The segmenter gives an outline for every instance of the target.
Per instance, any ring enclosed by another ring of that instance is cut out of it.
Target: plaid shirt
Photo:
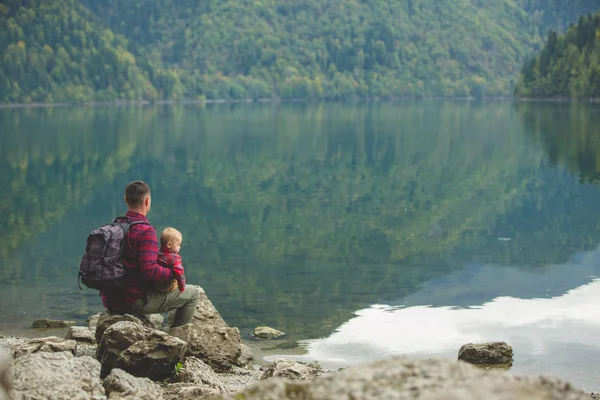
[[[168,247],[161,246],[158,257],[158,264],[164,267],[172,269],[176,273],[174,277],[178,282],[179,289],[182,291],[185,289],[185,279],[184,270],[182,264],[181,256],[177,253],[173,253]]]
[[[125,282],[122,292],[117,294],[100,292],[104,307],[111,311],[128,311],[129,306],[140,299],[145,299],[145,281],[161,283],[166,283],[174,279],[174,273],[172,269],[163,267],[157,263],[158,251],[158,243],[155,229],[148,222],[147,218],[143,215],[133,211],[128,211],[126,215],[131,222],[140,220],[146,223],[131,226],[128,233],[128,242],[124,249],[122,259],[125,269]]]

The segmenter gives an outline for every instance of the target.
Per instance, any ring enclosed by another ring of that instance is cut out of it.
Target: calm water
[[[308,358],[333,367],[399,354],[455,357],[460,345],[469,341],[504,340],[515,346],[515,373],[546,373],[561,376],[588,390],[600,390],[600,279],[600,219],[600,108],[594,105],[443,102],[420,103],[244,105],[68,108],[0,110],[0,333],[8,334],[26,329],[35,317],[83,319],[101,308],[97,294],[89,289],[79,292],[75,279],[88,231],[126,211],[121,198],[124,185],[132,179],[146,179],[154,190],[150,221],[160,230],[170,224],[184,233],[182,255],[190,283],[201,284],[225,319],[245,335],[255,326],[266,324],[288,332],[288,340],[300,340]]]

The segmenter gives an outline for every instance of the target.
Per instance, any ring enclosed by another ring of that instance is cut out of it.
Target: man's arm
[[[153,228],[142,230],[139,235],[138,258],[142,277],[149,281],[163,283],[168,282],[174,278],[174,274],[172,269],[163,267],[157,263],[158,251],[158,243],[156,237],[156,232]]]

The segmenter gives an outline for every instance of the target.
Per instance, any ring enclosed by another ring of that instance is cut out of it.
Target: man
[[[190,322],[194,314],[198,297],[198,289],[191,285],[186,285],[183,292],[175,291],[166,293],[152,292],[147,291],[145,283],[150,282],[165,284],[173,280],[178,280],[182,278],[177,272],[172,269],[163,267],[157,263],[158,249],[157,235],[154,227],[148,223],[147,216],[151,207],[151,195],[149,186],[143,181],[136,180],[126,185],[124,200],[128,207],[126,215],[130,222],[139,221],[145,222],[131,226],[128,233],[127,244],[124,248],[122,258],[123,264],[126,270],[124,287],[120,293],[101,292],[104,307],[113,312],[124,312],[136,314],[153,314],[172,310],[176,310],[171,327],[181,326]]]

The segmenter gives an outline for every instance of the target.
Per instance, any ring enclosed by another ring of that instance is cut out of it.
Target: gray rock
[[[162,388],[154,382],[147,378],[143,378],[135,377],[120,369],[117,368],[112,370],[110,374],[104,380],[103,385],[109,400],[133,399],[144,400],[163,400]]]
[[[201,360],[194,357],[188,357],[183,362],[183,366],[180,372],[174,378],[175,382],[192,384],[195,386],[203,386],[214,389],[221,393],[226,391],[222,381],[212,368]]]
[[[258,383],[263,372],[258,370],[237,367],[233,367],[231,371],[224,373],[219,373],[218,376],[223,383],[226,393],[235,393],[248,388]]]
[[[144,317],[140,316],[134,316],[130,314],[120,314],[105,312],[100,315],[98,319],[96,328],[95,333],[96,342],[99,343],[101,342],[104,331],[112,325],[118,322],[124,321],[133,322],[146,327],[150,328],[154,328],[154,326],[149,320]]]
[[[88,329],[95,333],[96,331],[97,324],[99,319],[102,314],[103,313],[97,313],[93,315],[89,317],[88,317],[86,321],[88,325]]]
[[[102,377],[106,376],[115,366],[118,358],[124,350],[138,342],[144,340],[150,336],[152,331],[148,328],[136,322],[125,321],[121,321],[112,325],[106,329],[99,344],[97,352],[97,358],[102,365]]]
[[[74,340],[79,343],[92,344],[96,344],[95,336],[93,332],[86,327],[76,326],[71,326],[66,334],[65,339],[70,340]]]
[[[33,321],[32,328],[40,329],[55,328],[64,328],[72,326],[76,324],[76,321],[55,320],[44,318]]]
[[[215,371],[222,372],[230,370],[236,363],[241,354],[241,340],[238,328],[234,328],[215,326],[206,326],[194,323],[180,327],[172,328],[170,334],[181,339],[187,343],[187,349],[186,356],[191,356],[199,358],[211,366]]]
[[[161,380],[171,376],[174,371],[175,365],[183,359],[187,346],[186,342],[161,331],[151,330],[150,335],[144,339],[133,344],[125,350],[121,352],[115,363],[115,366],[124,370],[137,377],[147,377],[154,380]],[[108,336],[106,332],[104,336]]]
[[[257,338],[262,339],[275,339],[285,335],[285,333],[267,326],[258,326],[260,327],[256,327],[253,331],[253,335]]]
[[[46,399],[90,399],[101,400],[106,399],[105,392],[100,379],[100,362],[90,357],[76,357],[69,352],[51,353],[43,352],[25,355],[15,360],[12,366],[14,380],[12,398],[19,399],[39,400]]]
[[[10,368],[11,359],[8,353],[4,349],[0,347],[0,400],[4,400],[8,398],[8,393],[12,388],[12,374]]]
[[[323,373],[321,366],[316,362],[309,363],[305,363],[287,360],[278,360],[261,366],[260,370],[264,371],[261,380],[273,377],[281,377],[296,380],[310,381],[317,377]]]
[[[336,373],[323,375],[310,382],[293,381],[283,378],[273,378],[262,381],[253,387],[238,394],[212,396],[208,399],[228,399],[232,400],[242,398],[246,400],[305,399],[336,400],[358,399],[389,400],[407,400],[411,399],[428,400],[440,399],[463,400],[473,400],[477,399],[496,400],[530,399],[537,400],[589,400],[589,396],[584,392],[559,379],[538,377],[532,378],[519,378],[501,371],[485,371],[463,362],[441,359],[419,360],[409,360],[401,358],[391,358],[373,363],[348,368]]]
[[[250,347],[242,343],[241,344],[241,354],[237,360],[236,365],[240,367],[244,367],[249,365],[253,362],[254,358],[254,355]]]
[[[487,365],[500,364],[504,365],[508,364],[512,364],[513,358],[513,348],[504,342],[490,342],[488,343],[471,343],[463,345],[458,352],[458,359],[473,364],[489,364]]]
[[[211,388],[204,386],[195,386],[184,383],[176,383],[174,384],[170,384],[164,389],[163,396],[165,400],[194,400],[208,396],[213,395],[217,395],[220,393],[219,390]]]
[[[48,337],[42,338],[31,339],[14,347],[13,356],[16,358],[29,354],[40,352],[69,352],[73,355],[77,355],[77,342],[73,340],[67,340],[57,337]]]
[[[229,327],[227,323],[223,319],[212,303],[208,298],[203,288],[196,285],[199,293],[198,296],[198,300],[195,312],[191,323],[198,325],[204,326],[225,327]]]
[[[154,329],[160,330],[163,328],[164,318],[161,314],[147,314],[149,315],[145,315],[145,316],[152,325]]]

